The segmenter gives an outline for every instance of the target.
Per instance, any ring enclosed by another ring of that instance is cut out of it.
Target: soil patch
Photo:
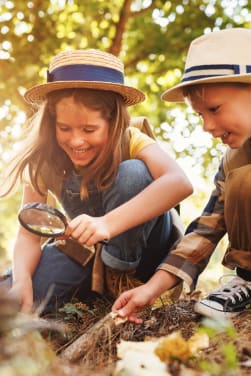
[[[175,360],[166,365],[169,372],[172,376],[191,375],[205,375],[220,376],[225,375],[246,376],[251,374],[251,311],[246,312],[228,322],[206,320],[193,311],[195,300],[188,298],[180,300],[174,304],[162,306],[153,310],[147,309],[143,314],[144,322],[140,326],[127,322],[117,326],[113,325],[104,325],[92,334],[91,343],[87,345],[84,354],[74,363],[61,362],[57,371],[65,373],[70,364],[75,367],[76,374],[81,371],[81,375],[95,375],[112,376],[117,359],[116,345],[122,340],[129,341],[144,341],[154,338],[164,337],[178,330],[186,341],[196,332],[202,329],[209,333],[210,341],[209,347],[201,351],[195,358],[185,361]],[[111,309],[112,302],[108,297],[96,298],[86,304],[75,302],[66,305],[60,312],[57,320],[67,323],[68,332],[64,336],[55,333],[49,337],[44,333],[45,337],[60,358],[65,349],[78,338],[94,327]],[[71,376],[74,376],[73,368],[71,368]]]

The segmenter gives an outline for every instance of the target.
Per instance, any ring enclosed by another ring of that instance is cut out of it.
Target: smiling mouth
[[[75,154],[84,154],[90,150],[91,149],[75,149],[71,148],[71,151]]]

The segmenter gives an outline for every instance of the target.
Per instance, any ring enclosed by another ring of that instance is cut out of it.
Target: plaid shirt
[[[231,170],[251,163],[251,143],[249,138],[240,149],[228,149],[221,161],[219,168],[214,180],[215,187],[206,206],[203,211],[201,216],[194,220],[188,227],[185,235],[181,241],[177,244],[175,249],[171,250],[165,260],[158,268],[165,270],[181,278],[186,283],[191,291],[195,288],[199,274],[204,270],[207,265],[212,254],[221,238],[227,233],[224,217],[224,203],[225,181],[225,176]],[[224,265],[232,269],[234,264],[229,264],[225,257]]]

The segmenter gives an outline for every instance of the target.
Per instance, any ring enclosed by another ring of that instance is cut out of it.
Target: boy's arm
[[[112,307],[113,311],[118,313],[122,318],[126,317],[129,321],[137,323],[142,323],[142,319],[137,316],[137,312],[139,312],[144,309],[144,307],[148,306],[154,303],[157,298],[165,291],[170,289],[176,285],[180,280],[174,275],[162,270],[158,270],[146,283],[135,288],[124,292],[117,298]]]
[[[191,291],[195,288],[198,277],[208,264],[210,257],[221,238],[223,237],[226,232],[224,217],[224,194],[225,176],[223,168],[223,160],[222,160],[214,180],[215,184],[215,188],[212,193],[207,204],[204,209],[201,216],[196,219],[189,225],[183,238],[178,244],[175,249],[171,250],[162,264],[157,268],[163,270],[164,270],[173,274],[180,278],[184,281]]]

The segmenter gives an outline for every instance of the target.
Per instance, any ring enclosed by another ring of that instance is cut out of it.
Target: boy
[[[236,271],[236,276],[229,281],[220,288],[195,304],[195,311],[212,318],[221,317],[231,317],[251,307],[251,195],[251,140],[251,54],[250,50],[251,40],[251,29],[234,28],[213,32],[195,39],[191,44],[188,52],[184,74],[182,82],[163,93],[162,99],[171,102],[181,102],[188,99],[194,110],[201,116],[204,130],[221,139],[223,143],[229,146],[215,177],[215,188],[201,216],[190,224],[183,239],[168,255],[151,279],[144,285],[126,292],[119,297],[112,307],[122,316],[128,316],[129,320],[136,322],[142,321],[135,314],[144,307],[153,302],[160,293],[175,286],[181,279],[188,285],[191,291],[195,288],[197,280],[201,272],[205,269],[216,246],[226,232],[230,243],[222,261],[225,266]]]

